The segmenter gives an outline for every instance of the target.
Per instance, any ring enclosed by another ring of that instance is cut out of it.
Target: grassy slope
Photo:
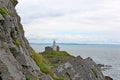
[[[74,57],[72,56],[65,51],[47,51],[40,53],[47,59],[51,62],[51,66],[56,67],[66,62],[68,58],[69,59]]]
[[[36,53],[33,49],[31,52],[32,53],[31,56],[36,63],[39,67],[42,72],[46,74],[50,74],[52,76],[53,80],[65,80],[61,77],[55,77],[54,74],[53,69],[52,71],[51,66],[55,67],[58,66],[64,62],[57,61],[59,62],[53,63],[55,62],[49,62],[50,59],[58,58],[61,59],[68,57],[69,58],[73,58],[73,56],[71,56],[71,55],[64,51],[50,51],[44,52],[41,54]]]
[[[72,56],[65,51],[46,51],[41,53],[44,57],[49,58],[53,58],[58,57],[59,58],[70,57],[74,57]]]
[[[32,50],[32,55],[31,55],[33,59],[39,67],[42,72],[46,74],[50,74],[52,76],[53,75],[53,71],[51,70],[49,61],[46,59],[40,54],[36,53],[33,51]]]

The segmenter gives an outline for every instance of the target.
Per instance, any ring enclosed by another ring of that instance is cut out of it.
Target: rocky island
[[[90,58],[84,59],[79,56],[78,57],[74,57],[68,54],[67,52],[63,51],[47,51],[39,54],[34,51],[30,46],[27,40],[24,36],[24,33],[22,25],[20,22],[20,18],[17,13],[15,9],[16,4],[17,6],[18,1],[16,0],[0,0],[0,80],[112,80],[111,78],[107,77],[104,76],[101,71],[100,67],[98,67],[96,63]]]

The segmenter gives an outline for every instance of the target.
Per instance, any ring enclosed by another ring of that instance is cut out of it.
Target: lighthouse
[[[45,51],[59,51],[60,49],[61,48],[57,45],[55,40],[54,39],[52,46],[49,46],[45,47]]]
[[[59,45],[58,47],[56,43],[54,39],[52,47],[53,51],[59,51]]]

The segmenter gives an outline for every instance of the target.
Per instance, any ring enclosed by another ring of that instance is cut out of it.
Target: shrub
[[[20,47],[20,43],[18,39],[15,39],[13,43],[17,46]]]
[[[30,76],[28,76],[27,75],[26,80],[32,80],[34,79]]]
[[[7,10],[6,12],[5,8],[1,7],[3,8],[0,8],[0,14],[5,18],[7,14]]]

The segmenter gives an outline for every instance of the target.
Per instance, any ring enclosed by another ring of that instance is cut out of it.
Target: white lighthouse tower
[[[57,46],[55,40],[53,42],[52,49],[53,47],[53,51],[57,51]]]

